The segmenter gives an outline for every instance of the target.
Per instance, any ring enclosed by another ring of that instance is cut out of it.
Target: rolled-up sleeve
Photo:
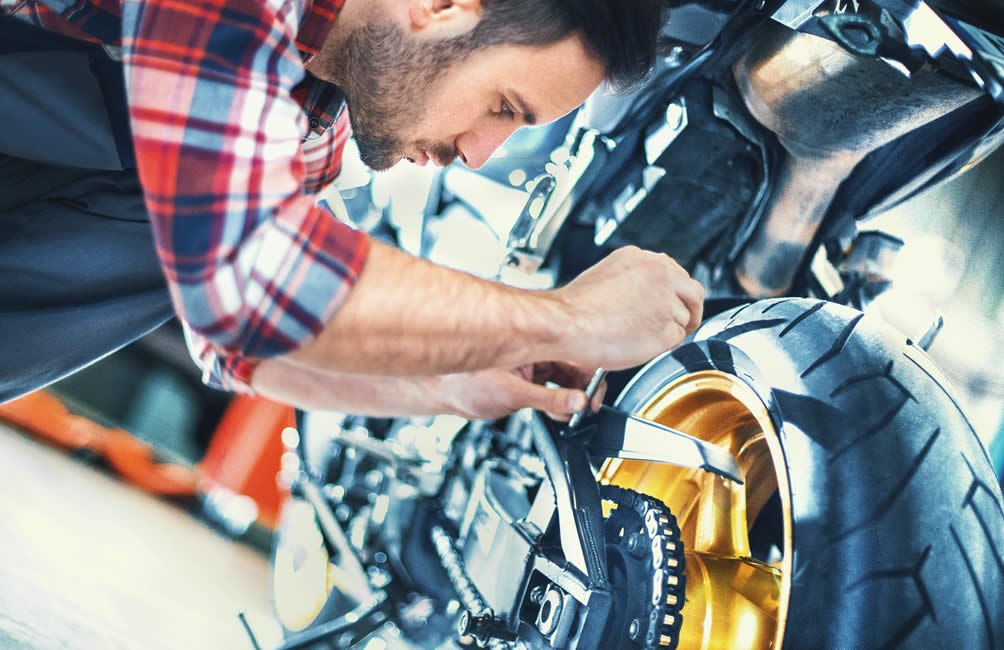
[[[283,0],[123,0],[123,56],[136,158],[157,248],[176,310],[223,376],[246,383],[256,359],[285,354],[319,334],[345,300],[363,266],[369,248],[367,236],[336,220],[330,212],[315,204],[314,191],[337,174],[340,145],[337,129],[349,128],[339,119],[322,142],[301,143],[308,119],[289,93],[305,74],[294,40],[300,17],[298,4]]]

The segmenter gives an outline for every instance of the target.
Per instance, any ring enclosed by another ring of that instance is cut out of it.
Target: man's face
[[[466,53],[451,51],[448,43],[411,34],[393,22],[354,30],[335,54],[339,82],[346,94],[352,127],[364,163],[375,169],[386,169],[405,157],[421,165],[431,160],[444,167],[458,157],[470,168],[479,168],[516,129],[530,123],[543,124],[557,119],[578,107],[604,79],[604,66],[589,55],[579,39],[573,36],[547,46],[496,45]]]

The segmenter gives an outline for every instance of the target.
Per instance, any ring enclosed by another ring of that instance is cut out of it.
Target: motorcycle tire
[[[824,301],[792,298],[754,302],[727,311],[705,322],[684,344],[647,364],[617,398],[619,408],[636,412],[669,385],[695,373],[722,373],[750,387],[765,406],[783,452],[783,463],[773,462],[790,509],[790,560],[778,635],[767,647],[804,648],[1004,648],[1004,500],[987,453],[961,408],[948,381],[924,351],[876,316]],[[726,647],[754,647],[741,638],[733,638]],[[691,612],[684,605],[682,618],[701,617],[701,608]]]

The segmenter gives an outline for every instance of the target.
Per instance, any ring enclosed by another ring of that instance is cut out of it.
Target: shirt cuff
[[[251,387],[251,378],[261,360],[230,356],[224,356],[205,338],[193,331],[187,324],[182,321],[183,331],[190,355],[202,372],[202,382],[212,388],[234,393],[253,395],[257,394]]]

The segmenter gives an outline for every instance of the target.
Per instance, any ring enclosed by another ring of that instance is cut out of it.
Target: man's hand
[[[573,365],[557,362],[547,362],[521,366],[513,370],[494,369],[443,376],[440,383],[445,397],[455,413],[470,419],[497,419],[525,407],[544,411],[554,419],[565,421],[573,414],[586,408],[587,396],[583,390],[593,373],[584,371]],[[591,407],[594,411],[600,409],[605,391],[605,384],[601,384],[592,401]],[[554,383],[557,387],[544,386],[549,382]]]
[[[556,419],[565,420],[584,407],[586,397],[583,389],[592,374],[569,364],[554,362],[530,364],[512,370],[496,369],[429,377],[392,377],[315,371],[281,358],[262,361],[252,377],[252,387],[263,396],[310,410],[328,410],[381,417],[420,415],[457,414],[470,419],[497,419],[525,407],[543,410]],[[599,410],[606,386],[601,385],[592,402],[592,409]],[[542,385],[550,381],[561,387],[551,388]]]
[[[660,353],[676,346],[701,323],[705,291],[675,260],[663,254],[650,252],[629,246],[617,250],[586,271],[565,287],[556,291],[575,318],[579,349],[569,351],[563,356],[579,363],[617,369],[644,363]]]

